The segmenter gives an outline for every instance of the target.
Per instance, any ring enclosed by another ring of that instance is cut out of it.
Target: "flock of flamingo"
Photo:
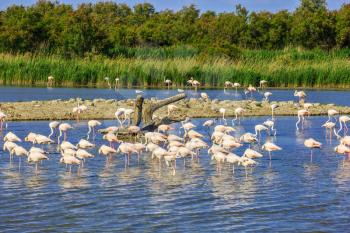
[[[185,167],[188,159],[199,163],[200,150],[206,150],[215,162],[217,172],[221,173],[224,164],[229,164],[234,174],[235,166],[244,166],[246,177],[248,173],[247,169],[256,165],[256,160],[264,156],[262,150],[267,152],[271,163],[272,153],[283,149],[271,141],[269,136],[276,137],[275,119],[274,110],[278,108],[278,104],[271,104],[271,118],[261,124],[255,125],[255,133],[246,132],[238,137],[233,136],[232,132],[236,131],[235,126],[240,123],[245,111],[241,106],[234,110],[235,115],[230,126],[225,118],[226,108],[220,108],[219,113],[223,115],[219,120],[213,119],[205,121],[202,127],[206,127],[211,133],[209,141],[206,136],[196,131],[196,125],[188,118],[182,122],[177,130],[174,125],[160,125],[156,132],[147,132],[140,136],[141,127],[130,125],[130,119],[134,110],[125,108],[118,108],[115,113],[117,125],[106,128],[107,133],[101,137],[107,143],[99,147],[98,154],[105,156],[107,162],[117,155],[124,155],[125,169],[129,166],[133,155],[136,155],[139,163],[140,156],[147,154],[150,158],[159,160],[159,167],[163,162],[176,174],[176,161],[182,159]],[[27,149],[20,145],[22,139],[10,131],[3,136],[3,151],[9,152],[10,162],[14,156],[18,157],[20,170],[21,164],[21,158],[25,157],[29,163],[34,163],[36,174],[41,161],[49,159],[49,155],[44,146],[48,144],[57,144],[57,149],[61,156],[59,161],[68,167],[71,173],[73,165],[78,166],[78,172],[87,160],[95,156],[89,150],[95,147],[96,128],[103,124],[97,120],[91,120],[87,122],[88,130],[86,137],[82,139],[75,145],[68,141],[67,133],[71,130],[75,130],[71,124],[64,122],[53,121],[49,123],[50,132],[48,136],[33,132],[29,132],[23,140],[32,144],[31,148]],[[350,120],[349,116],[338,116],[339,112],[333,109],[328,109],[328,120],[322,125],[326,130],[326,135],[330,137],[334,134],[340,142],[334,149],[336,153],[350,156],[350,136],[345,135],[348,130],[346,123]],[[312,104],[305,103],[306,93],[302,91],[295,91],[294,96],[299,98],[301,109],[297,111],[296,130],[304,130],[304,121],[311,115]],[[118,137],[118,132],[121,128],[126,129],[130,134],[135,135],[134,142],[121,141]],[[305,147],[311,149],[311,161],[314,148],[321,148],[322,143],[312,138],[308,138],[304,142]],[[246,96],[267,86],[267,81],[261,80],[258,88],[249,85],[245,92]],[[5,113],[0,111],[0,133],[8,130]],[[88,108],[84,105],[80,105],[78,101],[78,106],[73,108],[72,112],[76,114],[78,122],[81,113]],[[234,150],[245,145],[249,145],[242,156],[235,154]],[[196,89],[200,86],[200,82],[191,78],[187,83]],[[240,84],[227,81],[224,88],[240,88]],[[169,115],[177,108],[174,103],[167,106]],[[268,101],[272,93],[264,92],[264,101]],[[265,131],[267,135],[266,141],[262,142],[261,135]],[[257,143],[262,146],[254,150],[251,145]],[[51,75],[48,79],[48,86],[52,84],[53,78]],[[164,80],[168,88],[171,84],[171,80]],[[203,92],[201,98],[210,98]],[[339,121],[339,129],[335,130],[337,121]],[[110,88],[109,78],[105,78]],[[342,130],[344,135],[340,136]]]

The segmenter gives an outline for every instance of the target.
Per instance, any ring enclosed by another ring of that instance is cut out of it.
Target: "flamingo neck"
[[[339,134],[343,127],[342,123],[343,122],[339,121],[340,128],[339,129],[337,132],[337,134]]]
[[[53,134],[53,132],[54,132],[52,127],[50,127],[50,133],[48,137],[50,140],[52,138],[50,138]]]
[[[300,115],[298,115],[298,121],[296,122],[296,126],[297,130],[299,130],[298,125],[299,124],[301,119]]]
[[[335,136],[336,134],[337,139],[340,139],[341,137],[335,129],[334,127],[333,129]]]

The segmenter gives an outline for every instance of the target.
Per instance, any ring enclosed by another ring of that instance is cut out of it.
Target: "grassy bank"
[[[128,58],[123,57],[112,59],[98,57],[65,59],[55,56],[44,56],[0,54],[0,85],[45,85],[49,75],[54,75],[56,86],[101,86],[106,85],[104,77],[109,76],[114,83],[114,78],[118,76],[123,86],[163,86],[163,79],[170,79],[178,86],[183,86],[190,77],[194,77],[207,87],[220,86],[227,80],[245,85],[251,84],[257,85],[261,79],[269,80],[269,86],[276,87],[336,87],[341,88],[350,87],[350,50],[342,50],[330,52],[317,51],[280,50],[282,51],[244,51],[234,60],[222,58],[210,58],[197,55],[183,57],[161,58],[156,56],[150,57],[145,56]]]

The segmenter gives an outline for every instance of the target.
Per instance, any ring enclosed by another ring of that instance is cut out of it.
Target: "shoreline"
[[[222,114],[218,113],[220,108],[225,108],[226,112],[225,117],[230,118],[235,117],[234,108],[241,107],[246,110],[243,116],[271,116],[271,111],[270,104],[276,103],[280,106],[275,110],[275,116],[296,116],[298,110],[303,108],[299,104],[292,101],[283,101],[277,102],[273,101],[269,103],[264,101],[264,102],[248,100],[237,101],[229,100],[213,100],[205,101],[201,99],[189,98],[191,99],[184,99],[174,103],[178,108],[170,116],[177,116],[196,118],[221,118]],[[72,109],[78,105],[78,99],[72,99],[66,100],[32,101],[26,102],[4,102],[0,103],[0,111],[3,111],[7,116],[7,121],[29,121],[52,120],[75,120],[77,116],[72,113]],[[87,105],[87,110],[80,115],[80,120],[110,120],[115,119],[114,114],[117,108],[134,108],[134,99],[121,100],[107,99],[80,100],[80,105]],[[326,104],[314,103],[310,110],[311,116],[322,115],[327,115],[328,109],[334,109],[340,112],[340,114],[350,114],[350,106],[337,106],[333,104]],[[163,107],[154,113],[159,117],[167,116],[167,108]],[[156,99],[145,99],[146,104],[151,101],[156,101]]]
[[[14,84],[3,84],[0,79],[0,88],[47,88],[56,89],[54,88],[60,89],[69,88],[73,89],[75,88],[79,89],[115,89],[112,84],[112,88],[110,88],[106,85],[102,84],[80,85],[67,85],[47,86],[46,83],[40,84],[31,85],[27,84],[18,85]],[[306,87],[301,86],[295,87],[292,86],[288,87],[265,87],[261,91],[268,90],[288,90],[292,91],[296,90],[315,91],[349,91],[350,85],[347,87],[337,87],[331,86],[327,87],[316,87],[304,86]],[[177,91],[178,88],[190,91],[194,89],[187,85],[176,85],[169,88],[169,89],[165,86],[144,86],[136,85],[132,86],[124,85],[120,85],[116,90],[123,89],[127,89],[134,90],[132,89],[159,90],[170,90]],[[198,91],[213,90],[225,90],[224,86],[214,86],[210,85],[206,86],[198,87]],[[235,88],[229,87],[231,88],[225,88],[229,91],[235,91]],[[247,87],[239,87],[237,91],[242,91]]]

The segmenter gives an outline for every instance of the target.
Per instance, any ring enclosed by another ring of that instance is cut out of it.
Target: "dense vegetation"
[[[295,87],[299,86],[310,87],[350,87],[350,63],[348,57],[348,50],[330,52],[320,51],[299,51],[295,50],[273,51],[266,50],[252,51],[243,51],[240,60],[235,60],[220,58],[209,60],[202,60],[195,57],[158,59],[126,58],[121,57],[113,59],[109,59],[100,57],[63,59],[57,56],[5,55],[0,55],[0,83],[21,85],[22,84],[31,85],[46,84],[48,74],[53,74],[56,84],[67,86],[79,85],[98,86],[108,86],[103,77],[108,76],[112,78],[112,85],[114,85],[114,77],[119,77],[123,86],[134,86],[138,85],[153,86],[164,86],[163,81],[170,78],[176,85],[185,85],[188,78],[193,77],[204,83],[206,87],[222,86],[226,80],[237,81],[244,85],[252,84],[257,85],[262,78],[268,80],[270,86],[283,87]]]
[[[350,86],[349,68],[350,48],[350,4],[346,4],[336,11],[329,11],[324,0],[301,0],[301,4],[294,12],[280,11],[275,13],[265,12],[250,12],[238,4],[233,12],[217,13],[210,11],[201,13],[193,4],[175,12],[168,10],[157,12],[151,4],[146,3],[135,5],[132,9],[128,5],[111,2],[102,2],[94,4],[81,4],[77,8],[56,2],[40,0],[34,5],[28,7],[13,5],[0,13],[0,82],[8,84],[26,84],[44,82],[49,74],[55,75],[57,85],[91,85],[102,83],[105,76],[121,77],[125,85],[158,85],[166,78],[180,85],[192,76],[208,85],[220,85],[226,80],[255,84],[262,78],[269,80],[272,85],[279,86]]]
[[[320,48],[325,49],[350,47],[350,4],[344,5],[337,11],[327,11],[325,0],[302,0],[300,6],[294,12],[282,11],[276,13],[264,12],[249,12],[239,4],[234,12],[220,13],[209,11],[201,14],[197,8],[192,5],[175,12],[169,10],[156,12],[154,6],[148,3],[135,5],[132,10],[128,5],[111,2],[102,2],[95,4],[81,4],[75,10],[71,5],[61,4],[51,1],[39,1],[34,5],[27,7],[15,5],[0,13],[0,50],[6,52],[35,52],[39,51],[70,56],[82,56],[91,54],[100,54],[112,57],[122,55],[128,57],[135,55],[135,51],[129,48],[142,47],[161,47],[179,45],[189,45],[195,48],[192,52],[196,53],[196,49],[203,50],[209,53],[223,53],[233,57],[239,52],[239,48],[254,49],[281,49],[287,47]]]

